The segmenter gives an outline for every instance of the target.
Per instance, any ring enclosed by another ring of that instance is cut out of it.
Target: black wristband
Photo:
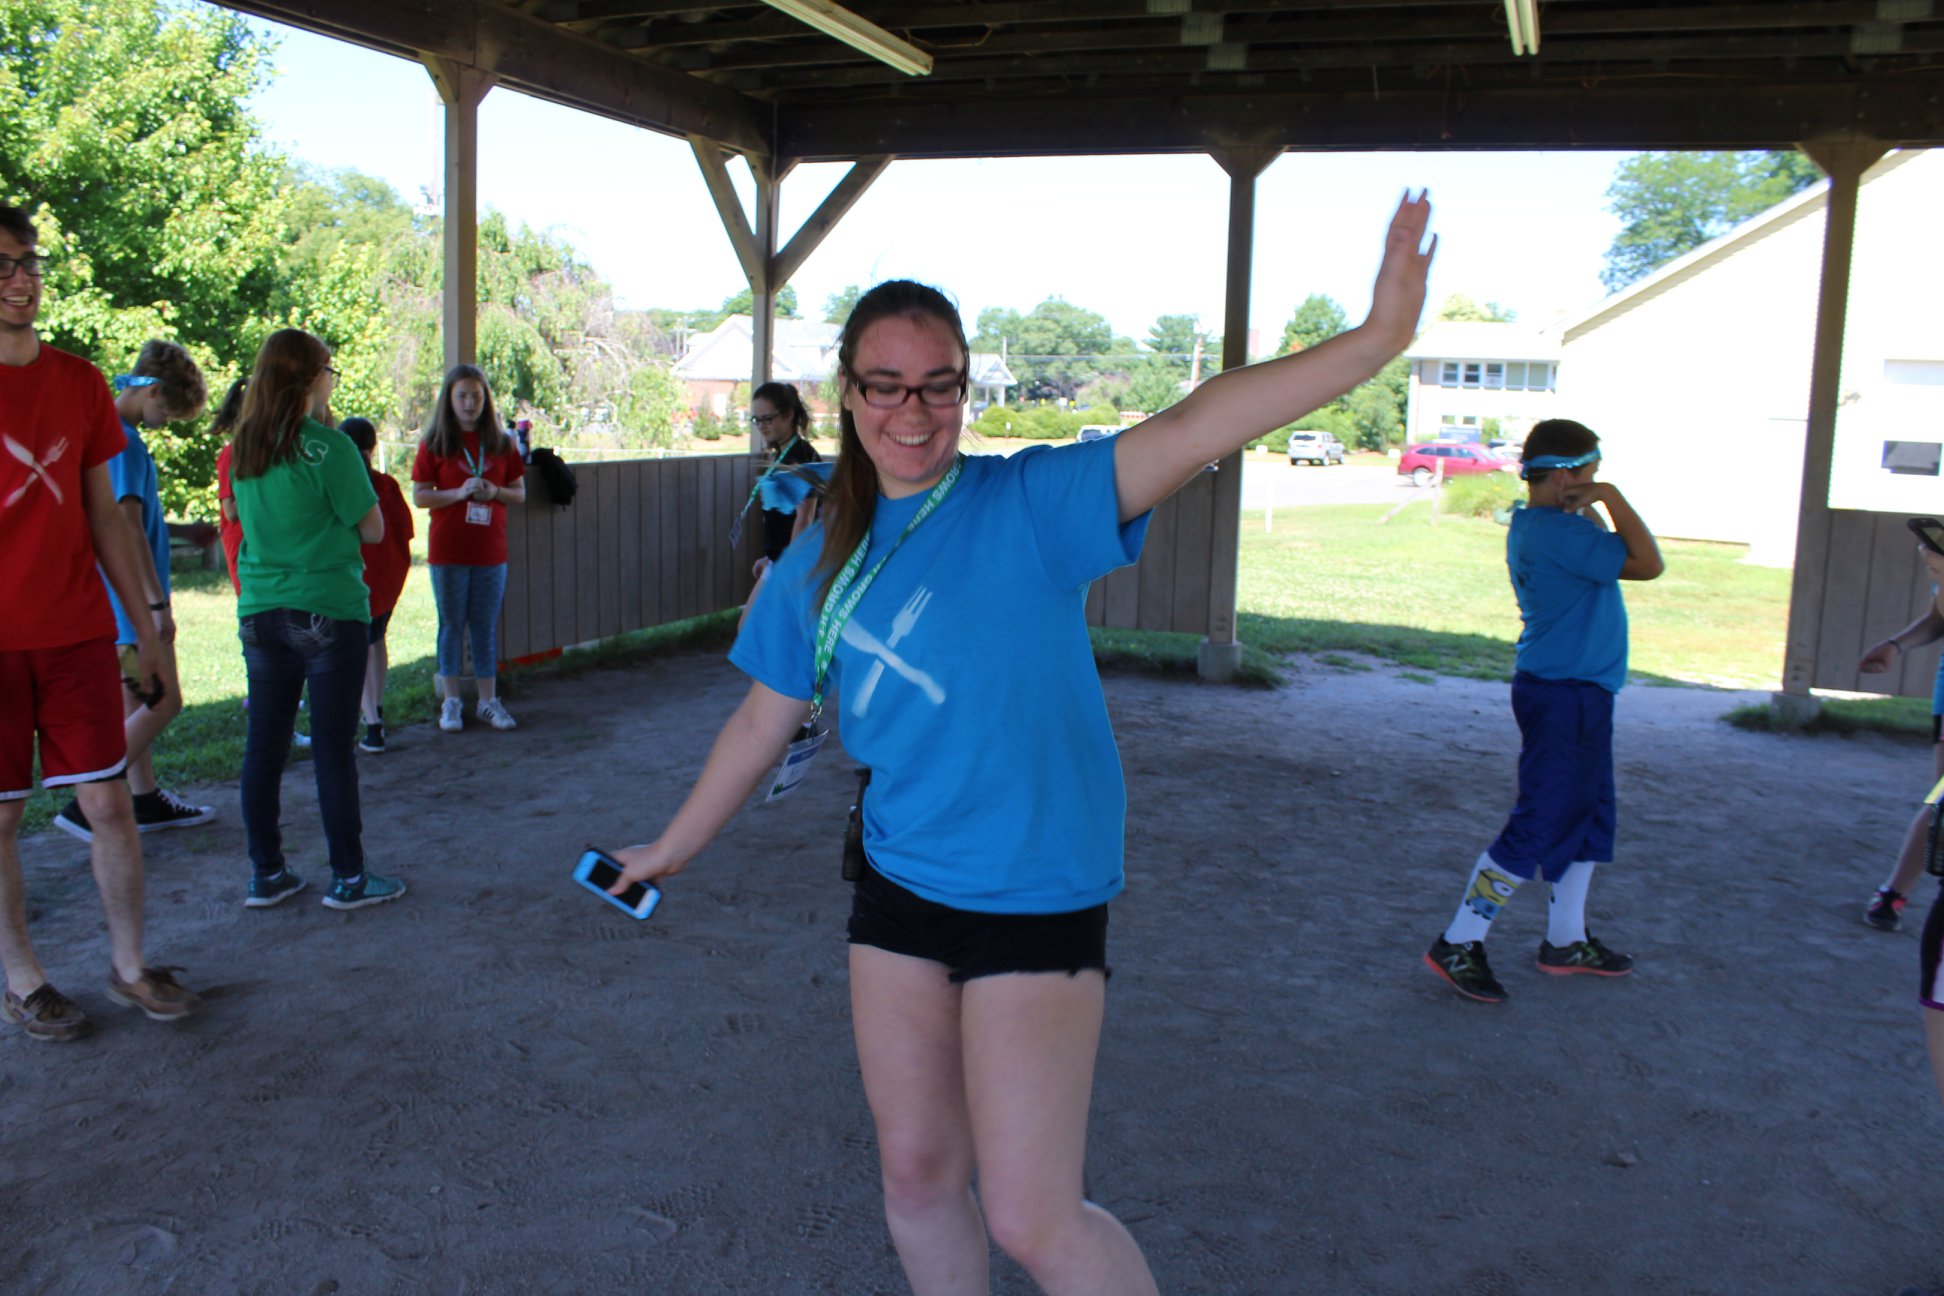
[[[158,603],[153,603],[149,605],[149,611],[161,611],[169,609],[170,605],[168,599]]]

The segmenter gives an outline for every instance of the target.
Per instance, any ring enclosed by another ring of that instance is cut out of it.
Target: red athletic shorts
[[[98,639],[56,648],[0,650],[0,800],[22,800],[32,792],[36,735],[39,741],[42,783],[46,788],[104,780],[122,774],[126,760],[122,691],[115,641],[111,635]]]

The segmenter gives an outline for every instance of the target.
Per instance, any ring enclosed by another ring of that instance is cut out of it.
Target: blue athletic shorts
[[[1527,879],[1541,875],[1553,882],[1575,861],[1606,862],[1612,861],[1616,812],[1612,758],[1613,693],[1596,684],[1575,680],[1547,680],[1521,672],[1512,681],[1512,705],[1523,738],[1518,767],[1518,799],[1503,829],[1488,851],[1493,861],[1506,871]]]

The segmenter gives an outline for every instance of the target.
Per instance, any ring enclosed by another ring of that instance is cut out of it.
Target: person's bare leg
[[[476,676],[475,681],[476,692],[478,700],[482,702],[496,697],[496,676]]]
[[[0,802],[0,963],[4,963],[7,989],[22,1000],[48,980],[30,942],[27,926],[25,892],[18,850],[18,831],[26,803],[24,799]]]
[[[943,965],[867,946],[850,946],[853,1024],[864,1087],[877,1130],[887,1223],[914,1296],[986,1296],[989,1290],[989,1251],[983,1222],[971,1189],[973,1159],[960,1053],[960,988],[950,983]]]
[[[1908,895],[1925,869],[1931,814],[1930,806],[1920,806],[1910,824],[1895,866],[1883,887],[1903,895]],[[1933,745],[1933,779],[1944,778],[1944,742]]]
[[[128,752],[126,775],[129,791],[137,796],[156,791],[158,784],[154,774],[151,750],[156,737],[180,714],[183,706],[175,655],[173,647],[165,647],[163,677],[164,697],[153,707],[147,706],[124,686],[123,690],[125,738]]]
[[[143,971],[142,947],[143,933],[144,879],[142,853],[128,787],[122,778],[79,785],[74,790],[92,831],[91,863],[107,919],[112,967],[126,983],[140,981]]]
[[[385,643],[381,641],[369,645],[365,678],[360,704],[363,721],[367,725],[379,723],[388,665],[388,656]]]
[[[985,1219],[995,1242],[1025,1268],[1048,1296],[1145,1296],[1158,1290],[1136,1242],[1113,1216],[1084,1198],[1084,1158],[1095,1056],[1104,1012],[1105,976],[1098,972],[1013,974],[978,978],[963,986],[963,1043],[967,1092]]]

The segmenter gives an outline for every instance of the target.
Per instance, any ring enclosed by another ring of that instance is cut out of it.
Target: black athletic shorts
[[[943,964],[952,983],[1007,973],[1064,972],[1072,976],[1091,968],[1110,976],[1105,957],[1108,906],[1104,904],[1064,914],[997,914],[960,910],[920,897],[868,867],[855,885],[848,941]]]

